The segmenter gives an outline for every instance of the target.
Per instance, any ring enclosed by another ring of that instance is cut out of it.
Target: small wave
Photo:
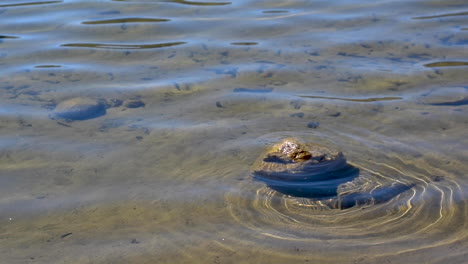
[[[111,49],[148,49],[161,48],[179,45],[185,44],[188,42],[168,42],[168,43],[146,44],[111,44],[89,43],[75,43],[63,44],[60,46],[67,47],[77,47],[90,48]]]
[[[229,5],[232,3],[230,2],[198,2],[194,1],[176,0],[170,0],[166,1],[162,1],[165,2],[170,2],[182,4],[189,5],[207,6],[214,6]]]
[[[268,13],[266,14],[273,13],[273,14],[280,13],[287,13],[290,11],[284,10],[266,10],[261,13]]]
[[[37,68],[59,68],[63,66],[60,65],[38,65],[33,67]]]
[[[468,105],[468,97],[465,98],[460,100],[449,102],[434,103],[431,105],[440,106],[459,106]]]
[[[458,61],[444,61],[440,62],[436,62],[432,63],[424,64],[425,67],[446,67],[463,66],[468,66],[468,62]]]
[[[214,6],[229,5],[233,3],[229,2],[200,2],[194,1],[176,0],[164,0],[160,1],[156,1],[159,2],[175,3],[187,5],[208,6]],[[131,2],[131,0],[114,0],[112,1],[127,2]]]
[[[401,97],[383,97],[365,98],[361,99],[355,98],[341,98],[335,97],[315,96],[307,96],[301,95],[298,97],[305,98],[319,99],[338,100],[346,101],[359,102],[369,102],[382,101],[399,100],[404,99]]]
[[[258,42],[234,42],[230,44],[233,45],[240,45],[247,46],[258,45]]]
[[[463,16],[468,15],[468,12],[460,12],[458,13],[450,13],[438,15],[428,16],[413,17],[412,19],[430,19],[437,18],[448,17],[459,16]]]
[[[89,21],[85,21],[81,23],[84,24],[93,24],[91,25],[100,24],[109,24],[128,23],[140,23],[165,22],[170,21],[169,19],[149,18],[117,18],[117,19],[97,20]]]
[[[0,5],[0,7],[9,7],[22,6],[37,5],[48,4],[61,3],[64,1],[42,1],[40,2],[28,2],[22,3],[8,4],[4,4]]]
[[[16,39],[20,37],[12,36],[0,35],[0,39]]]
[[[273,88],[264,88],[258,89],[240,88],[236,88],[232,90],[234,91],[232,92],[237,93],[269,93],[273,91]]]

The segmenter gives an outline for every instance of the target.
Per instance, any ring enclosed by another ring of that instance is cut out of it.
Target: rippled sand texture
[[[466,1],[205,1],[154,0],[86,1],[12,1],[0,2],[0,263],[462,263],[467,260],[468,244],[468,139],[467,25],[468,7]],[[369,184],[401,183],[412,188],[383,203],[340,209],[324,209],[307,199],[280,194],[252,178],[251,168],[256,159],[269,147],[288,137],[297,137],[341,150],[350,164],[358,168],[363,188]],[[106,111],[89,119],[74,121],[55,118],[55,106],[76,96],[108,104]]]

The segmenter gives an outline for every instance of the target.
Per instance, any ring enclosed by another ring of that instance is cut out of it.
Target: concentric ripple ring
[[[460,248],[456,246],[466,241],[467,216],[467,206],[462,187],[454,180],[458,177],[454,172],[440,166],[432,156],[422,148],[418,148],[383,137],[374,140],[368,132],[357,131],[355,135],[347,136],[334,131],[324,129],[320,132],[309,133],[281,132],[269,134],[258,139],[259,158],[252,166],[252,179],[240,181],[237,187],[225,196],[231,215],[236,222],[245,228],[245,242],[260,241],[274,247],[286,243],[303,247],[305,241],[308,246],[307,252],[320,254],[323,249],[332,247],[344,255],[355,257],[357,251],[367,252],[375,259],[401,254],[412,254],[417,251],[437,252],[437,247],[443,252],[447,247]],[[301,145],[307,147],[324,147],[329,150],[326,155],[322,155],[323,161],[312,164],[300,159],[307,160],[320,157],[299,152],[295,154],[281,153],[284,142]],[[325,173],[314,173],[312,167],[318,164],[326,168]],[[307,166],[311,167],[308,176],[300,175]],[[327,176],[332,178],[335,182],[326,184]],[[346,157],[339,149],[346,150]],[[301,183],[307,187],[300,189]],[[325,187],[323,192],[318,187]],[[382,148],[388,149],[383,153]],[[275,162],[280,164],[267,164]],[[317,144],[309,142],[321,142]]]

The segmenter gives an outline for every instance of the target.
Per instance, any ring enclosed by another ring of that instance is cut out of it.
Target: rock
[[[137,99],[129,99],[131,100],[127,100],[124,102],[124,106],[128,108],[135,108],[144,107],[145,105],[146,104],[142,101]]]
[[[300,112],[296,113],[290,114],[290,117],[294,117],[303,118],[304,117],[304,113],[303,112]]]
[[[333,209],[344,209],[359,205],[368,205],[386,202],[397,195],[409,189],[413,186],[392,181],[384,182],[382,179],[378,180],[367,177],[361,177],[359,169],[347,163],[342,152],[314,143],[304,143],[294,138],[289,138],[275,145],[260,156],[252,168],[254,179],[265,183],[272,189],[284,194],[295,197],[310,198],[310,203],[315,204],[318,208]]]
[[[309,143],[303,143],[293,138],[289,138],[276,145],[261,156],[254,165],[254,178],[264,182],[273,189],[289,195],[301,197],[316,198],[336,196],[338,185],[348,181],[354,176],[356,176],[356,170],[353,166],[348,165],[344,156],[341,152],[317,144]]]
[[[312,128],[314,129],[319,127],[320,123],[318,122],[309,122],[307,125],[308,128]]]
[[[338,170],[346,166],[347,164],[343,154],[337,150],[333,150],[321,145],[312,143],[303,143],[294,138],[287,138],[280,143],[275,145],[260,157],[253,166],[255,174],[260,174],[272,179],[289,180],[287,181],[298,179],[303,180],[312,177],[316,174],[322,174],[326,172]]]
[[[58,118],[68,119],[73,120],[84,120],[98,117],[104,115],[106,112],[106,108],[104,104],[93,99],[82,97],[77,97],[62,102],[57,105],[54,111],[54,116]]]
[[[451,87],[447,88],[443,88],[431,91],[422,95],[419,100],[421,103],[429,105],[440,106],[461,106],[468,105],[468,88],[460,87]]]

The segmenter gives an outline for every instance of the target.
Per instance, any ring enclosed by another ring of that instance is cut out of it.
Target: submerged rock
[[[320,125],[320,123],[318,122],[309,122],[307,125],[308,128],[312,128],[314,129],[319,127]]]
[[[452,87],[446,88],[436,90],[423,94],[419,100],[422,104],[437,106],[461,106],[468,105],[468,87]]]
[[[343,153],[318,144],[310,143],[303,143],[294,138],[287,138],[264,153],[255,163],[252,168],[254,178],[265,183],[271,188],[281,193],[296,197],[310,198],[311,202],[315,202],[322,207],[333,209],[346,209],[357,205],[381,203],[389,200],[412,187],[399,183],[389,184],[389,186],[381,186],[381,183],[370,181],[359,176],[359,169],[347,163]]]
[[[129,99],[131,100],[127,100],[124,102],[124,106],[128,108],[135,108],[144,107],[145,105],[146,104],[142,101],[137,99]]]
[[[108,103],[107,102],[107,107],[118,107],[122,105],[123,104],[123,100],[119,99],[110,99]]]
[[[101,116],[106,113],[106,108],[105,104],[89,98],[81,97],[77,97],[62,102],[57,105],[54,111],[54,117],[73,120],[84,120],[93,118]]]

